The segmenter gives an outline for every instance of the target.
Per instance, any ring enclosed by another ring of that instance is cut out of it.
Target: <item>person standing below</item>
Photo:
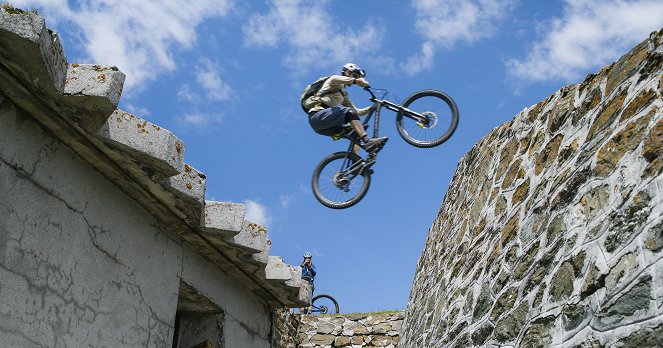
[[[357,109],[348,96],[347,87],[355,84],[364,87],[369,87],[369,83],[364,79],[365,71],[352,63],[343,65],[341,75],[332,75],[325,81],[319,91],[305,102],[308,108],[309,122],[315,132],[322,135],[333,136],[343,132],[348,123],[358,136],[361,142],[361,146],[368,152],[378,152],[387,141],[388,137],[370,138],[367,134],[358,116],[369,114],[371,107]],[[355,147],[354,152],[358,154],[359,149]]]
[[[305,282],[306,286],[310,286],[310,293],[312,296],[314,289],[314,279],[316,275],[316,271],[315,266],[312,262],[312,257],[311,253],[307,251],[303,256],[304,258],[301,265],[301,279]],[[307,308],[300,308],[300,312],[304,314],[309,314],[311,310],[311,306]]]

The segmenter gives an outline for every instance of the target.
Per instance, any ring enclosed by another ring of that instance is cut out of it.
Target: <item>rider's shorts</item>
[[[310,115],[309,118],[309,122],[314,131],[320,134],[330,136],[335,135],[342,131],[344,128],[348,127],[347,123],[354,119],[359,119],[356,113],[350,107],[339,106],[341,107],[333,107],[321,110]]]

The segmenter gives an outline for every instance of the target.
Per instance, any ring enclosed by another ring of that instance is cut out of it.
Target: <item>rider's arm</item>
[[[370,107],[362,108],[357,108],[352,102],[347,94],[345,94],[343,103],[341,104],[344,106],[350,107],[354,109],[357,113],[359,116],[363,116],[369,113],[369,112],[371,108]]]
[[[338,75],[334,75],[330,77],[321,90],[325,90],[327,88],[332,90],[337,89],[342,89],[344,85],[351,85],[355,83],[358,79],[350,77]],[[366,115],[370,111],[370,107],[360,109],[355,106],[349,98],[347,92],[343,91],[343,95],[344,99],[341,105],[353,108],[360,116]],[[326,86],[328,82],[328,86]]]
[[[355,83],[356,79],[350,77],[338,75],[332,75],[329,79],[328,81],[331,87],[336,89],[342,87],[342,85],[351,85]]]

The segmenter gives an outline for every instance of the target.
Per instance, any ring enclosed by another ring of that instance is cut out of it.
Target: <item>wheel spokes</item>
[[[352,199],[357,195],[363,184],[364,177],[357,175],[351,175],[345,170],[338,171],[337,168],[341,168],[340,162],[345,159],[341,158],[333,162],[339,162],[337,166],[336,163],[331,163],[323,169],[323,170],[320,174],[318,182],[320,193],[327,199],[334,202],[346,202]]]

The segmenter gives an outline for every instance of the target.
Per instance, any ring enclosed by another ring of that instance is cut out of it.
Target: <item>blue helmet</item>
[[[351,63],[348,63],[344,65],[342,69],[342,73],[344,73],[349,70],[350,74],[354,74],[357,78],[361,78],[366,76],[365,71],[359,67],[355,64]]]
[[[310,252],[309,251],[305,251],[307,252],[304,252],[303,257],[306,258],[311,258],[312,256]]]

